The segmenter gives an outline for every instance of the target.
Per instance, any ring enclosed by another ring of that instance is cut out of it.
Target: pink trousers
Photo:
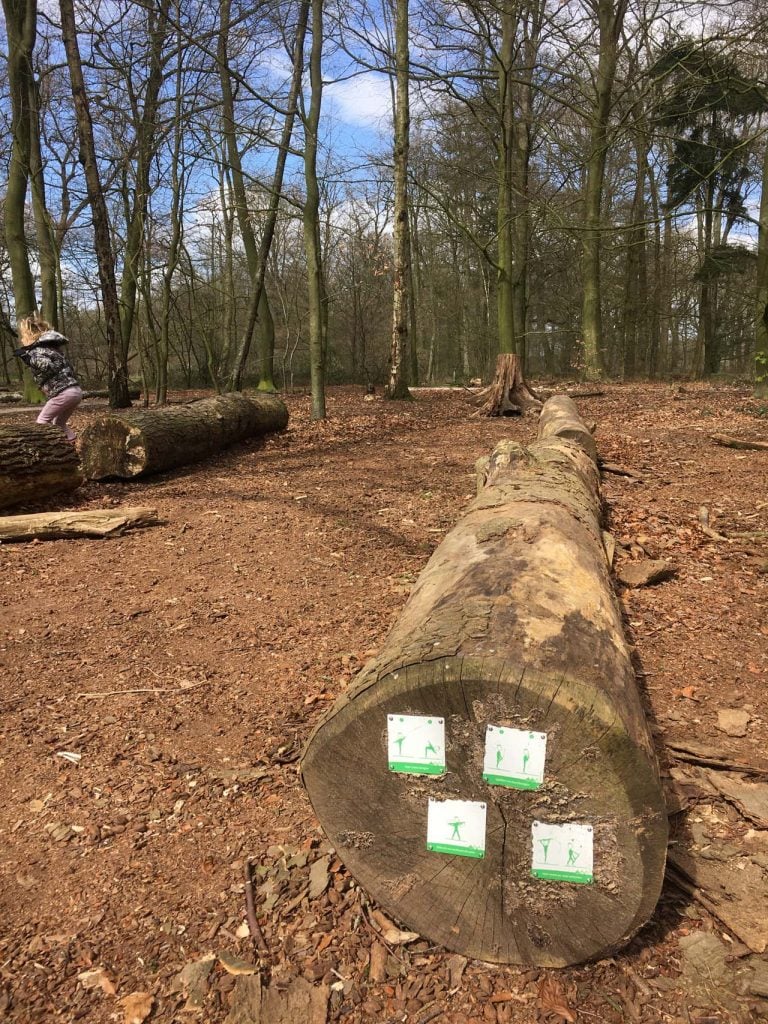
[[[69,418],[83,399],[83,390],[78,386],[68,388],[54,397],[49,399],[43,407],[36,422],[44,424],[53,424],[63,429],[68,441],[74,441],[77,435],[69,426],[67,422]]]

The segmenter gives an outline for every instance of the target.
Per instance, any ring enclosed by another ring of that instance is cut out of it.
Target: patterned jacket
[[[53,398],[69,388],[79,387],[79,382],[71,364],[60,348],[67,343],[67,339],[57,331],[51,330],[41,335],[33,344],[17,349],[14,354],[29,367],[36,384],[48,398]]]

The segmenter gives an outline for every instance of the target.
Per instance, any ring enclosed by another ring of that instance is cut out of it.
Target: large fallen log
[[[54,426],[31,423],[0,426],[0,508],[7,508],[15,505],[31,503],[58,493],[75,490],[83,481],[77,454],[72,444],[68,442],[62,430]]]
[[[87,479],[130,478],[158,472],[203,459],[235,442],[283,429],[287,426],[288,412],[284,402],[272,395],[245,396],[240,394],[230,394],[204,399],[184,406],[166,407],[139,412],[102,414],[92,420],[82,432],[81,457]]]
[[[317,816],[347,867],[374,899],[409,928],[464,955],[491,961],[560,966],[608,955],[626,943],[648,919],[657,902],[663,878],[667,836],[667,816],[656,763],[602,543],[598,468],[582,444],[591,440],[570,399],[555,396],[543,406],[538,441],[527,448],[503,440],[482,467],[482,486],[468,511],[433,554],[383,648],[312,733],[302,759],[303,778]],[[483,843],[462,847],[461,828],[480,813],[487,815]],[[528,737],[544,760],[539,780],[527,775]],[[440,772],[440,739],[416,749],[414,736],[438,736],[443,727],[445,771]],[[519,759],[508,776],[499,765],[511,750]],[[449,819],[447,800],[465,801]],[[593,845],[593,868],[589,869],[586,845]]]
[[[158,522],[157,511],[143,506],[119,509],[71,510],[25,515],[0,517],[0,542],[38,540],[63,539],[82,537],[101,538],[124,534],[125,530],[153,525]]]

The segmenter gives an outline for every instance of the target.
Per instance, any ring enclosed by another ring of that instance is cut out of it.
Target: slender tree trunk
[[[40,274],[42,316],[53,326],[58,328],[58,262],[51,219],[47,208],[40,138],[39,89],[37,82],[33,79],[30,86],[30,186],[35,224]]]
[[[223,129],[231,175],[236,215],[246,255],[252,289],[260,276],[259,253],[247,200],[247,191],[242,166],[242,159],[238,143],[235,110],[227,48],[227,41],[229,36],[231,4],[230,0],[222,0],[217,55],[222,94]],[[262,285],[259,303],[256,329],[259,343],[260,369],[259,390],[274,392],[274,322],[266,290]]]
[[[37,14],[37,0],[3,0],[8,50],[7,69],[11,103],[11,151],[4,206],[5,240],[10,265],[16,316],[17,320],[34,312],[37,308],[33,275],[31,269],[25,231],[25,211],[28,179],[30,171],[30,147],[33,121],[30,100],[34,87],[32,56],[36,40]]]
[[[80,145],[80,159],[83,166],[92,213],[99,280],[103,298],[107,344],[110,405],[118,408],[131,406],[128,384],[127,353],[121,345],[119,305],[107,208],[100,180],[93,133],[93,128],[83,76],[74,13],[74,0],[60,0],[62,34],[69,70]]]
[[[599,54],[596,78],[596,93],[592,114],[584,199],[584,233],[582,263],[583,292],[582,337],[584,347],[585,375],[588,379],[598,379],[606,373],[602,331],[601,290],[601,211],[608,142],[611,100],[618,54],[618,42],[628,0],[595,0],[599,30]]]
[[[309,341],[312,406],[312,420],[320,420],[326,418],[325,384],[327,337],[326,303],[320,232],[320,193],[317,170],[318,137],[322,96],[323,0],[311,0],[312,20],[312,40],[309,65],[310,77],[310,103],[304,117],[304,171],[306,195],[303,211],[303,227],[308,279]]]
[[[160,91],[163,81],[163,51],[169,26],[170,0],[157,0],[157,8],[148,12],[148,32],[150,39],[149,71],[143,111],[137,127],[136,150],[136,179],[132,205],[130,211],[125,245],[120,295],[121,315],[122,357],[126,362],[131,340],[136,309],[138,272],[145,235],[145,228],[150,188],[150,172],[152,160],[160,142],[157,123]]]
[[[257,280],[253,282],[245,328],[229,380],[230,390],[239,390],[249,352],[255,325],[258,317],[269,255],[275,230],[286,161],[293,131],[304,64],[304,45],[310,10],[310,0],[301,0],[296,28],[293,57],[292,77],[271,191],[269,206],[259,248],[259,271]]]
[[[395,0],[395,65],[394,144],[394,235],[393,312],[388,397],[397,400],[409,399],[407,354],[409,347],[410,285],[411,280],[408,188],[408,175],[410,140],[410,116],[409,95],[410,61],[408,33],[409,29],[409,0]]]
[[[498,353],[514,353],[518,351],[518,341],[515,331],[513,276],[514,251],[512,229],[513,207],[512,189],[513,167],[514,100],[513,83],[513,58],[516,20],[510,9],[511,0],[506,0],[501,15],[502,34],[500,50],[497,59],[497,76],[498,102],[500,123],[497,151],[498,193],[497,226],[498,241],[497,248],[497,287]]]
[[[762,173],[762,189],[760,202],[758,247],[756,281],[757,288],[755,318],[755,396],[768,399],[768,145],[766,145],[763,156]]]

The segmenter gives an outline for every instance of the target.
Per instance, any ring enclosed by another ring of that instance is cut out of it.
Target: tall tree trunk
[[[516,336],[513,291],[513,274],[514,252],[512,228],[513,208],[512,186],[513,166],[514,101],[513,82],[513,58],[516,27],[516,20],[510,8],[512,0],[505,0],[501,16],[502,34],[500,50],[497,59],[497,77],[499,120],[499,134],[497,146],[498,202],[497,215],[497,232],[498,236],[497,255],[497,287],[498,353],[516,353],[518,349],[518,340]]]
[[[245,328],[228,382],[230,390],[239,390],[249,352],[254,329],[259,313],[268,259],[274,235],[285,168],[295,120],[304,64],[304,46],[310,8],[310,0],[301,0],[295,34],[291,83],[272,184],[269,205],[258,253],[258,278],[253,282]]]
[[[5,240],[10,265],[16,316],[17,320],[34,312],[37,308],[33,275],[31,269],[25,230],[25,211],[28,179],[30,170],[30,144],[32,128],[32,114],[30,100],[34,87],[32,56],[36,40],[37,14],[37,0],[2,0],[5,18],[8,49],[7,68],[11,102],[11,152],[4,206]]]
[[[758,248],[756,277],[755,344],[755,396],[768,399],[768,145],[766,145],[763,156],[762,173],[762,189],[760,202]]]
[[[59,262],[57,256],[51,219],[47,209],[43,163],[40,138],[39,89],[37,82],[33,79],[30,84],[30,187],[37,242],[41,289],[41,311],[44,318],[54,327],[58,327],[58,284]]]
[[[247,193],[240,149],[238,142],[235,110],[227,48],[231,19],[231,0],[222,0],[217,51],[217,57],[222,93],[223,131],[231,175],[236,214],[246,256],[251,284],[254,288],[261,272],[259,264],[259,252],[248,206]],[[274,322],[266,290],[262,285],[260,294],[256,327],[259,343],[260,369],[259,390],[274,392]]]
[[[591,120],[584,200],[584,233],[582,263],[583,292],[582,337],[584,347],[585,375],[588,379],[598,379],[605,374],[605,362],[602,333],[601,290],[601,211],[609,132],[609,119],[618,52],[618,42],[628,0],[594,0],[599,26],[599,54],[595,85],[596,91]]]
[[[322,96],[323,0],[311,0],[312,20],[312,40],[309,63],[310,79],[310,105],[304,116],[304,171],[306,195],[303,211],[303,227],[308,279],[309,347],[312,405],[311,417],[314,421],[326,418],[325,383],[327,340],[327,313],[320,232],[320,193],[317,170],[318,137]]]
[[[409,25],[409,0],[395,0],[395,93],[394,116],[394,171],[393,310],[388,397],[397,401],[411,398],[408,386],[408,367],[411,266],[408,191],[408,175],[410,140],[409,82],[410,78]]]
[[[124,408],[131,405],[128,384],[127,353],[121,343],[119,306],[108,214],[98,169],[92,123],[83,75],[74,14],[74,0],[60,0],[62,35],[70,77],[80,145],[80,159],[83,166],[89,200],[92,212],[98,272],[104,308],[108,358],[108,377],[111,407]]]
[[[169,14],[170,0],[157,0],[157,8],[148,12],[148,32],[150,40],[149,70],[143,111],[136,130],[136,180],[126,235],[120,296],[121,318],[122,355],[126,363],[131,340],[136,309],[138,273],[145,236],[145,228],[149,197],[151,164],[160,142],[157,123],[160,91],[163,81],[163,51],[169,26]]]

